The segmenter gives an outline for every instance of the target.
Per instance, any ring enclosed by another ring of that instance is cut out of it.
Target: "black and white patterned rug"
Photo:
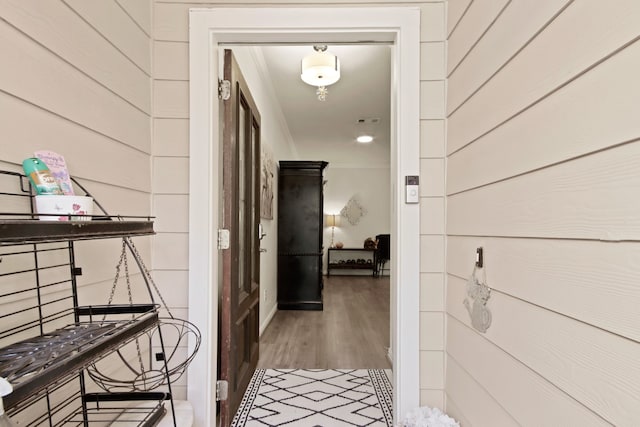
[[[371,426],[392,427],[392,388],[388,374],[385,370],[347,369],[261,369],[256,371],[247,389],[237,413],[232,422],[231,427],[283,426],[308,427]]]

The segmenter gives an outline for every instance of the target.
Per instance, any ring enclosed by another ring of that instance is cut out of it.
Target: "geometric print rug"
[[[319,427],[363,426],[392,427],[392,388],[389,376],[383,369],[258,369],[254,374],[230,427],[262,427],[266,426]]]

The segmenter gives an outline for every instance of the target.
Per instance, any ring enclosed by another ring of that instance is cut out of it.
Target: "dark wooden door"
[[[221,402],[220,412],[221,426],[228,426],[237,410],[249,382],[256,368],[259,354],[259,242],[258,229],[259,221],[260,157],[260,115],[230,49],[224,50],[224,79],[231,82],[231,95],[221,106],[223,125],[223,228],[229,230],[230,248],[222,251],[223,267],[223,281],[220,306],[220,379],[228,381],[228,399]]]

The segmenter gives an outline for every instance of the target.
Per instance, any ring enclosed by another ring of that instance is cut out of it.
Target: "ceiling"
[[[303,56],[314,52],[312,46],[264,46],[260,47],[280,105],[301,160],[326,160],[334,167],[389,167],[390,154],[390,45],[328,45],[328,51],[338,56],[341,67],[341,79],[329,87],[326,102],[318,101],[315,87],[305,84],[300,78],[300,66]],[[373,132],[374,141],[367,144],[358,143],[355,139],[362,130]],[[380,119],[377,124],[359,124],[359,119]]]

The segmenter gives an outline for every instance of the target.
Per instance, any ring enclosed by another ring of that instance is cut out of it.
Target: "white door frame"
[[[419,225],[419,204],[405,204],[404,195],[405,176],[419,175],[420,119],[420,9],[415,7],[390,7],[262,8],[245,7],[239,8],[190,9],[190,162],[189,243],[189,320],[202,328],[203,339],[200,351],[190,366],[188,376],[188,398],[195,410],[195,427],[215,426],[215,392],[217,357],[217,304],[219,269],[217,247],[217,237],[221,192],[221,158],[217,90],[219,71],[219,43],[283,42],[327,42],[392,41],[391,152],[391,348],[393,362],[394,420],[398,421],[410,410],[419,406],[419,266],[420,262]]]

